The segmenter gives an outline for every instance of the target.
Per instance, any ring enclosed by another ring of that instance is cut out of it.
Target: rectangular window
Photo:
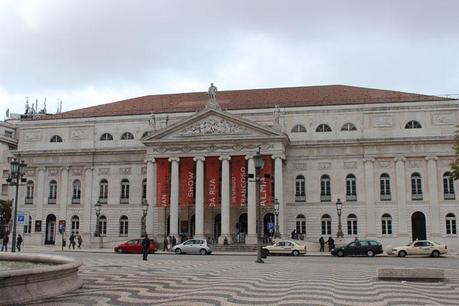
[[[8,193],[8,184],[2,184],[2,189],[1,193],[2,195],[6,195],[7,197]]]
[[[3,177],[4,178],[8,178],[9,176],[9,170],[3,170],[3,175],[2,173]]]

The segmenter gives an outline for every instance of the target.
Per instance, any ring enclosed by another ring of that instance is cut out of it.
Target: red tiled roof
[[[217,95],[218,102],[222,108],[230,110],[245,109],[273,108],[276,104],[282,107],[290,107],[363,104],[429,101],[452,100],[448,98],[385,90],[339,85],[329,85],[327,86],[318,86],[241,90],[219,91]],[[132,115],[156,113],[185,112],[195,111],[203,108],[207,103],[208,97],[206,92],[152,95],[134,98],[66,112],[49,116],[38,117],[37,119],[58,119],[111,116]]]

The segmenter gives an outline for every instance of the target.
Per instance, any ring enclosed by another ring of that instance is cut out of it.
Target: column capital
[[[226,156],[228,155],[224,156],[220,156],[219,159],[220,160],[222,161],[227,160],[227,161],[231,160],[231,156]]]
[[[67,172],[71,169],[70,168],[69,166],[63,166],[65,167],[61,167],[60,171],[61,169],[61,172]]]
[[[246,154],[245,157],[246,160],[253,159],[253,158],[255,154],[251,153],[250,154]]]
[[[273,154],[272,157],[272,159],[275,159],[273,160],[278,159],[285,160],[285,158],[286,158],[284,154]]]
[[[394,161],[397,162],[405,162],[406,160],[407,159],[403,156],[396,156],[395,158],[394,156]]]
[[[363,160],[364,163],[373,163],[375,162],[375,158],[373,157],[364,157]]]
[[[428,161],[437,161],[438,159],[438,157],[433,155],[429,155],[425,157],[425,160]]]
[[[200,161],[204,162],[205,161],[205,157],[203,156],[197,156],[193,158],[193,161],[198,162],[196,161]]]
[[[144,160],[144,162],[148,164],[149,163],[154,163],[156,162],[155,158],[151,157],[146,157]]]
[[[180,160],[180,158],[178,157],[171,157],[167,160],[170,162],[179,162]]]
[[[84,170],[85,171],[87,172],[88,171],[92,172],[94,169],[94,167],[85,167]]]
[[[40,172],[45,172],[46,170],[46,168],[44,167],[37,167],[37,170]]]

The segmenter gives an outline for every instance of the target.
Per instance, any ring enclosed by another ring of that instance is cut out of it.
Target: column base
[[[257,243],[257,235],[255,234],[248,234],[245,238],[245,244],[254,245],[258,244]]]
[[[232,242],[232,240],[231,235],[227,234],[229,235],[222,235],[218,237],[218,244],[223,244],[221,245],[225,244],[225,237],[226,239],[227,244],[231,244]]]

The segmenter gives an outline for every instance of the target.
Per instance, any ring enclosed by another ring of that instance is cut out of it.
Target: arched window
[[[316,132],[331,132],[332,130],[329,125],[325,124],[321,124],[316,128]]]
[[[106,236],[107,230],[107,220],[106,216],[103,215],[99,217],[99,224],[100,236]]]
[[[443,176],[443,183],[444,199],[447,200],[453,200],[455,199],[454,180],[451,173],[450,172],[446,172]]]
[[[346,123],[341,127],[341,131],[356,131],[357,129],[354,124],[350,123]]]
[[[357,229],[357,219],[356,215],[352,214],[349,214],[347,218],[347,229],[348,235],[356,235],[358,234]]]
[[[304,200],[305,194],[305,177],[302,175],[298,175],[295,180],[295,196],[300,200]]]
[[[120,217],[119,222],[119,235],[122,236],[128,236],[128,217],[124,215]]]
[[[420,174],[416,172],[411,175],[411,186],[412,200],[421,200],[423,199],[422,184],[422,179]]]
[[[349,201],[357,201],[356,186],[356,180],[355,175],[351,174],[348,174],[346,177],[346,200]]]
[[[81,195],[81,183],[79,180],[75,180],[73,183],[72,187],[73,192],[72,193],[72,203],[75,204],[76,204],[80,203]]]
[[[122,134],[121,139],[122,140],[130,140],[134,139],[134,138],[133,134],[129,132],[126,132]]]
[[[103,203],[105,203],[107,202],[108,194],[108,182],[106,179],[102,179],[100,182],[99,187],[100,185],[99,201]]]
[[[405,129],[413,129],[422,128],[421,124],[418,121],[412,120],[407,123],[406,122]]]
[[[330,215],[326,214],[321,217],[321,231],[322,235],[331,235],[331,219]]]
[[[121,182],[121,192],[120,197],[121,203],[128,203],[129,197],[129,180],[127,179],[123,179]]]
[[[142,184],[142,199],[145,200],[146,200],[147,196],[147,179],[145,179],[147,178],[143,179]]]
[[[306,132],[306,128],[302,125],[300,124],[298,124],[294,126],[291,131],[293,133],[304,133]]]
[[[392,235],[392,219],[391,215],[387,214],[383,214],[382,219],[381,217],[382,235]]]
[[[381,201],[390,201],[391,199],[391,195],[390,178],[388,174],[387,173],[383,173],[380,177],[380,197]]]
[[[54,137],[53,135],[50,141],[52,143],[60,143],[62,142],[62,138],[58,135],[54,135]]]
[[[33,203],[34,189],[34,185],[33,181],[29,181],[27,182],[26,193],[25,204],[31,204]]]
[[[101,141],[111,141],[113,140],[113,136],[112,135],[108,133],[105,133],[101,135],[100,140]]]
[[[323,202],[327,201],[331,201],[331,194],[330,177],[327,175],[322,175],[320,180],[321,188],[320,195],[322,203]]]
[[[75,215],[74,215],[71,220],[71,233],[74,234],[78,234],[79,232],[79,217]]]
[[[298,234],[305,234],[306,232],[306,219],[304,215],[301,214],[296,217],[296,230]]]
[[[54,204],[56,203],[57,193],[57,183],[55,180],[51,180],[49,184],[49,194],[48,203],[50,204]]]
[[[446,216],[446,231],[447,235],[455,235],[457,234],[456,227],[456,218],[454,214],[450,213],[449,212]]]

